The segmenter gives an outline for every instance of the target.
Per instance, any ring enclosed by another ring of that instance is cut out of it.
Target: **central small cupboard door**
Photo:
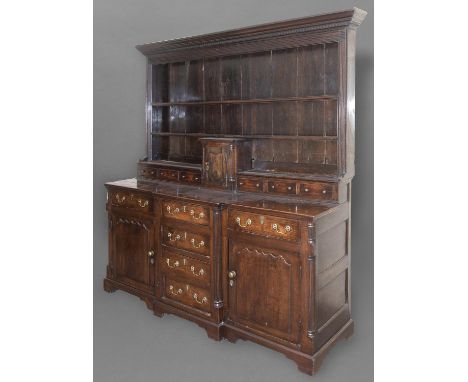
[[[206,144],[204,148],[204,158],[203,177],[205,184],[217,187],[224,188],[228,186],[228,175],[230,164],[230,154],[228,150],[228,146],[224,144],[214,145]]]
[[[237,324],[260,331],[293,343],[299,343],[300,319],[299,315],[300,309],[300,289],[299,285],[300,271],[300,261],[299,254],[293,253],[289,254],[276,249],[262,248],[238,241],[234,242],[231,241],[229,251],[228,287],[229,319]]]

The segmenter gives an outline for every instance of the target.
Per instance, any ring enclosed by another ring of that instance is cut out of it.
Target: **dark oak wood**
[[[250,340],[280,352],[294,361],[302,372],[312,374],[317,371],[327,352],[338,341],[352,335],[354,325],[351,315],[351,218],[351,181],[354,175],[354,73],[356,29],[367,13],[355,8],[350,10],[194,37],[137,46],[147,58],[147,157],[137,163],[137,178],[108,183],[109,257],[104,288],[109,293],[120,290],[139,296],[156,316],[174,314],[201,325],[212,340]]]

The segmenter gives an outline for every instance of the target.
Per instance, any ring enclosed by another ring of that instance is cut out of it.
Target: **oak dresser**
[[[142,45],[136,48],[147,57],[147,157],[138,162],[136,178],[108,183],[109,255],[104,288],[107,292],[122,290],[137,296],[158,316],[168,313],[190,320],[205,328],[210,339],[235,341],[239,338],[250,340],[281,352],[296,362],[302,372],[314,374],[327,352],[338,340],[352,335],[350,254],[351,224],[351,181],[354,175],[354,86],[356,30],[365,17],[366,11],[355,9],[204,35]]]

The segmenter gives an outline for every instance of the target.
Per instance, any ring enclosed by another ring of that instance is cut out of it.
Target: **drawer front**
[[[179,180],[184,183],[193,184],[200,184],[201,182],[201,173],[194,172],[190,171],[181,171],[179,176]]]
[[[203,288],[186,283],[174,280],[170,278],[166,277],[165,280],[165,297],[169,299],[191,307],[197,309],[208,312],[210,311],[211,303],[211,298],[210,294],[208,290]]]
[[[268,192],[273,193],[283,194],[294,195],[296,194],[296,183],[294,182],[278,181],[269,181],[268,184]]]
[[[337,184],[317,182],[311,183],[300,183],[299,188],[299,196],[306,196],[315,199],[336,200],[338,195],[337,188]]]
[[[135,210],[141,212],[147,213],[152,211],[153,206],[153,202],[151,197],[147,195],[143,194],[135,193],[124,191],[114,191],[109,194],[109,200],[112,206]]]
[[[169,226],[163,226],[163,242],[166,246],[171,247],[182,249],[207,256],[211,255],[210,254],[209,245],[209,235],[203,235],[185,230],[179,229]]]
[[[163,169],[159,169],[159,179],[166,180],[173,180],[177,181],[178,179],[178,171],[176,170]]]
[[[157,179],[158,177],[158,169],[151,166],[147,166],[139,165],[138,168],[138,174],[142,177],[148,179]]]
[[[239,177],[237,181],[238,190],[240,191],[261,192],[262,192],[263,188],[263,179],[259,178],[243,177]]]
[[[161,269],[165,273],[170,277],[184,277],[194,282],[195,284],[200,283],[206,285],[210,285],[210,268],[209,264],[187,256],[180,255],[168,250],[163,250]]]
[[[209,208],[204,207],[198,205],[186,204],[179,202],[175,202],[163,201],[163,215],[166,217],[202,225],[209,225]]]
[[[287,240],[296,241],[299,237],[299,226],[298,222],[272,216],[263,215],[242,211],[231,211],[229,220],[230,224],[230,228],[239,231]]]

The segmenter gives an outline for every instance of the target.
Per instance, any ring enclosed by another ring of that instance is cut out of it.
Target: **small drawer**
[[[186,283],[174,280],[170,278],[165,278],[165,297],[169,299],[199,310],[210,312],[211,300],[210,292],[206,289]]]
[[[163,169],[159,169],[159,179],[166,180],[170,180],[177,181],[178,179],[178,171],[176,170]]]
[[[179,177],[179,181],[190,184],[200,184],[201,182],[201,173],[189,171],[180,171]]]
[[[299,188],[299,195],[309,197],[313,199],[333,200],[337,200],[337,184],[332,183],[314,182],[309,182],[307,183],[300,183]]]
[[[207,256],[211,255],[210,254],[209,244],[209,235],[203,235],[187,231],[182,229],[178,229],[170,226],[163,226],[163,243],[167,246],[182,249]]]
[[[113,207],[117,207],[135,210],[147,213],[152,211],[153,205],[152,198],[149,196],[144,194],[140,194],[123,191],[117,191],[109,194],[109,201]]]
[[[167,249],[163,251],[161,268],[165,274],[181,277],[182,276],[197,284],[198,282],[209,286],[210,280],[210,268],[209,264],[190,257],[177,254]]]
[[[238,177],[237,184],[239,192],[240,191],[261,192],[262,192],[263,188],[263,179],[259,178],[245,177]]]
[[[175,202],[163,201],[163,215],[166,217],[202,225],[209,225],[209,208],[197,205],[181,203],[182,202]]]
[[[299,237],[299,226],[298,222],[289,220],[287,219],[241,211],[233,211],[230,213],[229,222],[230,228],[239,231],[287,240],[291,240],[296,241]]]
[[[158,169],[151,166],[145,166],[139,165],[138,170],[138,175],[144,178],[149,179],[157,179],[158,175]]]
[[[296,183],[294,182],[280,181],[268,181],[268,192],[272,193],[285,194],[295,195],[296,193]]]

